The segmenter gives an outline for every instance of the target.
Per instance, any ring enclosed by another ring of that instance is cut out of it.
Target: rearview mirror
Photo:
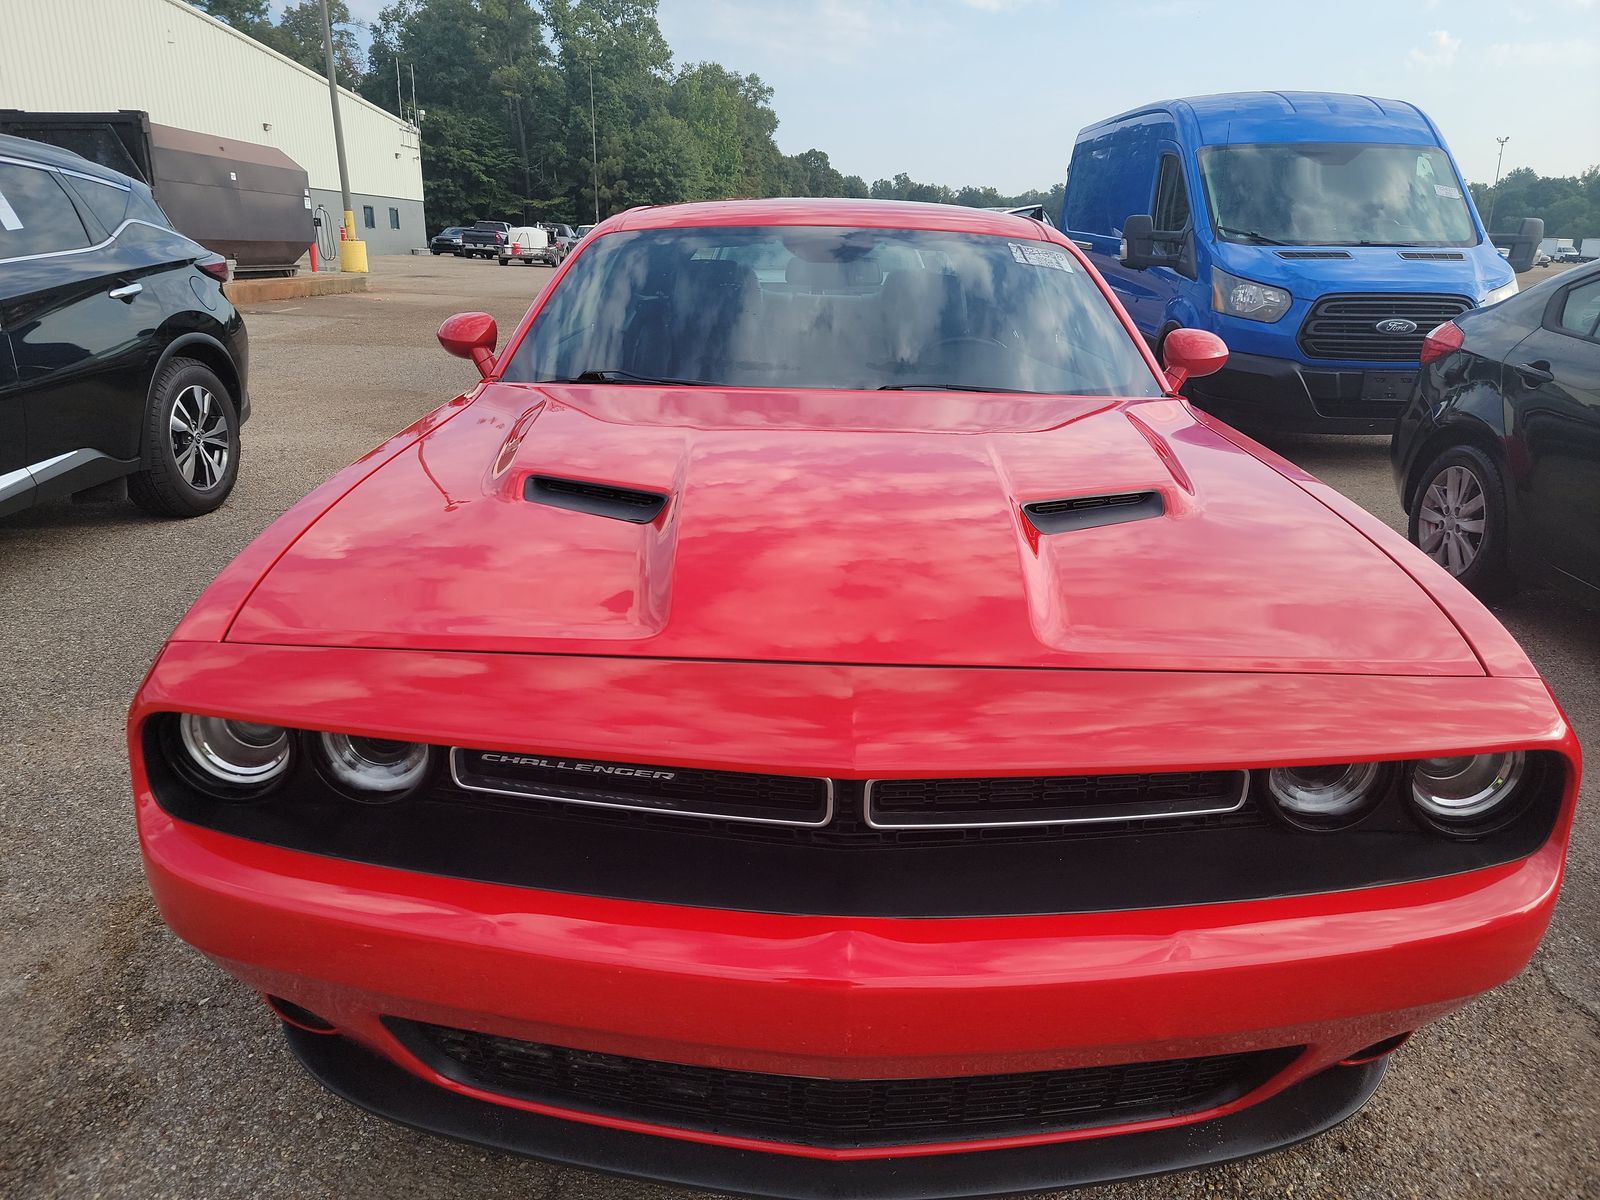
[[[452,355],[472,360],[479,371],[481,377],[488,377],[495,364],[494,350],[497,342],[497,326],[493,317],[484,312],[467,312],[456,314],[446,319],[438,330],[438,339],[443,348]]]
[[[1129,215],[1125,220],[1119,256],[1120,263],[1129,269],[1142,270],[1158,266],[1168,267],[1190,278],[1195,278],[1193,235],[1191,230],[1173,231],[1159,231],[1154,229],[1152,216],[1146,214]]]
[[[1162,356],[1166,377],[1172,391],[1177,392],[1188,379],[1210,375],[1221,369],[1228,357],[1228,348],[1219,337],[1208,331],[1190,328],[1180,328],[1169,331],[1162,343]]]

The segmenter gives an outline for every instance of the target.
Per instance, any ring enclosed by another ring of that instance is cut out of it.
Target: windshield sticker
[[[1437,196],[1449,199],[1459,199],[1463,196],[1459,189],[1450,186],[1435,184],[1434,191]]]
[[[9,231],[18,231],[23,228],[23,224],[15,211],[2,192],[0,192],[0,228]]]
[[[1022,264],[1059,270],[1069,273],[1074,272],[1070,256],[1061,250],[1039,245],[1030,245],[1026,246],[1016,243],[1008,243],[1015,261]]]

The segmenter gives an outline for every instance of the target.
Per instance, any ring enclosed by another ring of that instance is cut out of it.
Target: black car
[[[430,250],[433,255],[437,255],[447,253],[459,256],[462,252],[462,241],[463,227],[452,226],[442,230],[430,240]]]
[[[163,516],[192,517],[214,510],[229,495],[238,474],[241,424],[247,416],[247,342],[243,319],[223,293],[227,261],[175,231],[144,184],[55,147],[0,134],[0,516],[126,478],[128,494],[140,507]]]
[[[1485,599],[1506,596],[1523,577],[1560,583],[1587,600],[1600,599],[1600,264],[1561,274],[1499,304],[1465,313],[1431,331],[1424,342],[1420,378],[1394,434],[1391,455],[1413,542]]]

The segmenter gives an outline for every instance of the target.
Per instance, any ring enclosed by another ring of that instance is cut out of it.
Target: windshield
[[[1213,228],[1223,240],[1265,244],[1446,246],[1476,244],[1477,235],[1455,173],[1445,152],[1431,147],[1354,144],[1288,144],[1213,147],[1200,151],[1199,163]]]
[[[607,235],[588,245],[539,314],[502,377],[520,381],[658,382],[758,387],[843,389],[940,388],[1092,395],[1159,396],[1161,387],[1100,290],[1066,251],[1044,242],[958,233],[827,227],[655,229]]]

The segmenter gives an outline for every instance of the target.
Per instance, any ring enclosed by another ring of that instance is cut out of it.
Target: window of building
[[[375,211],[373,206],[363,206],[363,217],[364,227],[368,229],[373,229],[376,227],[375,222]]]
[[[390,207],[388,211],[390,228],[397,231],[401,228],[399,208]]]
[[[75,208],[53,173],[44,169],[9,163],[0,163],[0,259],[80,248],[89,245],[89,238]]]

